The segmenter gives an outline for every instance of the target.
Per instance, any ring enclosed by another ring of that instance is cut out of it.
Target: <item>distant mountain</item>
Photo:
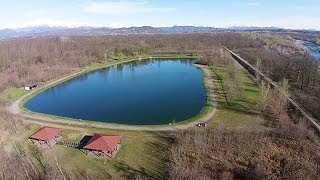
[[[66,36],[71,35],[116,35],[139,34],[163,34],[186,33],[199,33],[222,32],[242,32],[246,31],[253,32],[295,32],[304,33],[308,32],[320,35],[320,31],[296,30],[289,30],[280,28],[272,27],[253,27],[239,26],[228,28],[216,28],[212,27],[192,26],[184,26],[162,27],[153,27],[149,26],[135,27],[124,28],[92,27],[78,27],[74,28],[68,27],[59,27],[41,26],[36,27],[31,27],[15,29],[4,29],[0,30],[0,39],[5,39],[27,37],[49,36],[52,35]]]
[[[17,32],[11,29],[4,29],[0,30],[0,39],[8,38],[17,36],[19,34]]]
[[[172,27],[163,27],[158,29],[160,29],[164,32],[169,33],[190,33],[203,32],[201,33],[215,32],[219,31],[219,28],[210,27],[206,27],[190,26],[174,26]]]

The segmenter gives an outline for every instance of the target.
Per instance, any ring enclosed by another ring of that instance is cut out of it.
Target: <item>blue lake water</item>
[[[31,111],[36,112],[78,119],[134,125],[152,125],[167,124],[174,121],[177,122],[189,119],[195,116],[205,107],[206,101],[206,95],[203,83],[203,75],[201,69],[193,65],[190,61],[184,60],[142,60],[113,66],[85,74],[63,83],[55,86],[37,95],[24,104],[24,107]]]
[[[312,57],[316,60],[320,61],[320,48],[316,43],[308,41],[301,40],[297,40],[297,43],[302,45],[306,47],[307,48],[309,52],[311,57]]]

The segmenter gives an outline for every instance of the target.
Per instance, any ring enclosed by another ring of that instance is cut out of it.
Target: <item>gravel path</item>
[[[156,131],[167,131],[181,129],[186,129],[191,127],[195,127],[195,124],[202,122],[206,122],[210,121],[213,116],[215,115],[217,106],[216,101],[216,96],[214,92],[214,85],[211,72],[206,66],[198,65],[194,65],[202,68],[204,75],[209,79],[206,85],[209,89],[209,93],[212,104],[212,108],[210,108],[210,112],[207,113],[199,119],[195,121],[189,123],[178,125],[167,125],[169,126],[164,125],[159,127],[142,126],[124,125],[120,124],[100,123],[84,121],[69,120],[52,117],[46,116],[39,114],[29,113],[20,109],[19,105],[24,98],[32,94],[35,90],[28,93],[23,96],[10,105],[7,109],[11,113],[21,117],[27,123],[32,123],[42,125],[48,125],[56,127],[77,130],[81,131],[85,131],[84,127],[85,128],[104,128],[108,129],[131,130]],[[81,73],[80,71],[69,76],[67,76],[58,80],[53,81],[45,85],[44,88],[64,80],[70,77]]]

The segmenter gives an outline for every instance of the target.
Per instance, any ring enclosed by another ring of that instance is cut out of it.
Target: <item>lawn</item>
[[[61,145],[57,145],[50,149],[40,149],[43,155],[42,160],[42,164],[55,164],[57,160],[60,165],[69,172],[74,172],[85,171],[89,172],[99,179],[104,179],[112,177],[118,179],[133,179],[138,175],[155,179],[163,179],[165,174],[165,159],[168,155],[170,145],[163,136],[153,132],[134,131],[116,130],[111,130],[91,128],[87,128],[86,131],[63,130],[62,135],[63,140],[67,141],[76,142],[80,141],[85,135],[92,135],[95,133],[114,134],[118,134],[122,136],[121,145],[120,150],[113,159],[102,159],[89,157],[78,149],[74,148],[65,147]],[[30,149],[34,149],[35,147],[31,142],[27,142]]]
[[[231,103],[228,105],[225,98],[222,86],[223,82],[226,77],[226,69],[221,67],[212,67],[214,77],[213,77],[217,94],[218,94],[218,109],[216,114],[211,121],[210,127],[222,126],[227,127],[244,127],[248,128],[253,127],[253,128],[259,126],[259,113],[258,108],[260,101],[260,88],[250,77],[245,70],[238,70],[237,75],[241,78],[239,78],[242,82],[244,89],[240,94],[240,95],[231,100]]]
[[[11,87],[7,89],[0,93],[0,99],[4,100],[6,102],[12,102],[16,100],[25,94],[29,92],[29,91],[26,90],[22,88]]]

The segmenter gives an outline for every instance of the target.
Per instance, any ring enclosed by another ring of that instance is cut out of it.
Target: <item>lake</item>
[[[199,114],[206,104],[206,95],[203,83],[203,75],[201,69],[193,65],[191,61],[173,59],[169,60],[142,60],[113,66],[85,74],[79,76],[75,78],[57,85],[35,96],[25,103],[24,107],[30,111],[53,115],[85,120],[134,125],[154,125],[167,124],[171,122],[178,122],[189,119]]]
[[[316,43],[308,41],[301,40],[297,40],[297,43],[306,47],[308,50],[310,54],[310,56],[319,61],[320,61],[320,48]]]

